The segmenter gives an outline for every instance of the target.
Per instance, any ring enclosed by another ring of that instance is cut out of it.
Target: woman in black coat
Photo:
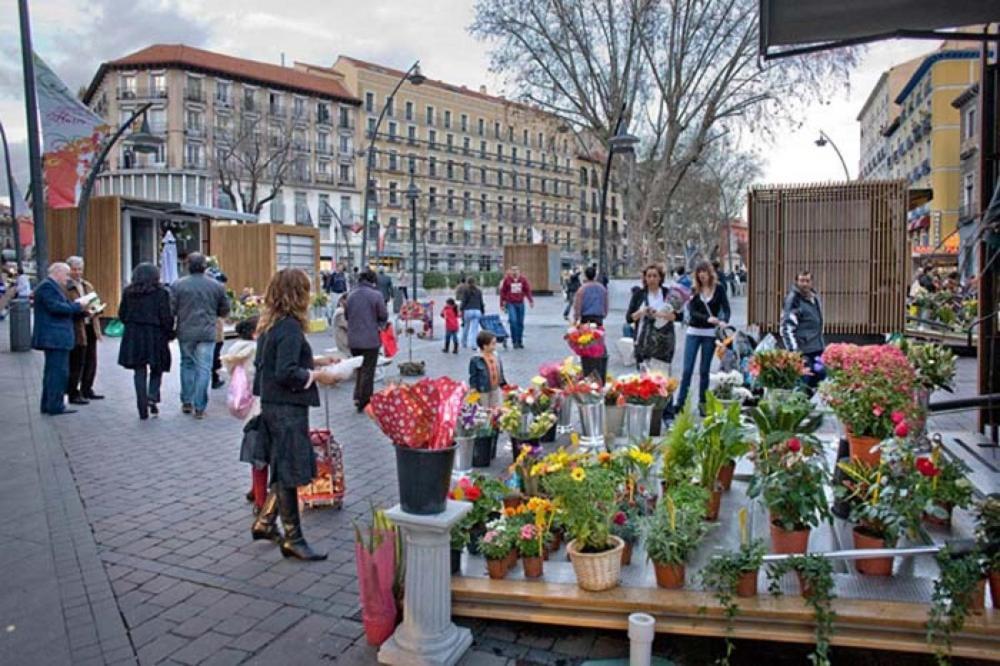
[[[141,263],[133,271],[131,282],[125,289],[119,306],[118,317],[125,327],[119,351],[118,364],[133,371],[137,406],[140,419],[147,420],[150,414],[157,415],[162,375],[171,368],[171,355],[168,345],[174,334],[170,297],[166,288],[161,285],[158,268],[150,263]]]
[[[665,277],[665,272],[661,265],[651,264],[643,270],[643,287],[633,292],[626,314],[626,322],[636,328],[634,355],[638,366],[646,365],[648,369],[662,372],[669,376],[675,348],[675,338],[674,323],[676,315],[669,307],[669,291],[663,284]]]
[[[324,560],[328,555],[314,552],[303,538],[298,507],[297,488],[312,481],[316,474],[315,458],[309,435],[309,408],[321,405],[316,383],[333,384],[329,376],[313,367],[338,362],[334,359],[315,359],[305,335],[310,299],[310,279],[303,270],[290,268],[279,271],[272,279],[266,291],[264,306],[259,322],[255,363],[254,394],[260,397],[261,411],[257,426],[265,449],[271,477],[268,495],[252,529],[253,539],[266,539],[278,542],[283,556],[306,560]],[[275,524],[279,510],[284,530],[283,538]]]
[[[702,261],[695,268],[692,297],[688,304],[688,326],[685,339],[684,360],[681,384],[675,409],[679,412],[684,408],[692,380],[695,362],[700,352],[698,401],[700,405],[704,404],[709,382],[709,375],[715,348],[717,328],[727,326],[731,313],[730,306],[724,287],[719,282],[713,266],[708,261]]]

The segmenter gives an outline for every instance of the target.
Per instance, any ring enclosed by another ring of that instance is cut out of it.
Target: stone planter
[[[522,562],[524,570],[524,574],[525,578],[538,578],[542,576],[543,572],[543,558],[538,556],[534,557],[523,557]]]
[[[807,552],[810,532],[809,528],[803,530],[791,531],[787,531],[772,522],[770,526],[771,538],[771,552],[777,554],[803,554]]]
[[[666,589],[680,589],[684,587],[685,581],[685,566],[682,564],[662,564],[654,562],[654,569],[657,586]]]
[[[758,570],[745,572],[740,575],[735,592],[737,597],[745,598],[757,596],[758,587]]]
[[[892,576],[893,557],[876,557],[874,558],[860,559],[855,561],[856,570],[860,573],[873,576]],[[856,549],[878,549],[885,548],[886,544],[883,538],[868,534],[861,528],[855,527],[853,531],[854,544]]]
[[[877,437],[865,436],[857,436],[847,431],[847,437],[849,445],[850,457],[852,461],[860,461],[874,467],[879,465],[880,461],[880,450],[870,450],[881,442]]]
[[[599,553],[585,553],[580,551],[576,540],[569,543],[567,549],[577,580],[578,586],[585,590],[592,591],[601,591],[613,588],[619,584],[621,568],[621,552],[625,546],[624,541],[618,537],[611,536],[610,540],[614,543],[614,547]]]

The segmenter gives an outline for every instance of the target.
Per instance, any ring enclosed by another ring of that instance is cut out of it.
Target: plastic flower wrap
[[[409,321],[412,320],[424,320],[424,308],[418,301],[407,301],[402,304],[399,315],[400,319]]]
[[[585,378],[569,383],[564,391],[566,395],[571,397],[578,402],[586,404],[593,404],[598,402],[603,399],[604,391],[603,387],[597,382],[590,379]]]
[[[718,399],[723,400],[737,400],[744,401],[753,395],[748,390],[743,387],[743,376],[741,372],[737,370],[727,372],[714,373],[710,375],[710,381],[713,392]]]
[[[602,358],[606,353],[604,341],[605,333],[603,327],[592,324],[581,324],[569,328],[564,338],[568,343],[572,351],[582,358]]]
[[[373,395],[367,412],[395,445],[423,449],[444,449],[452,444],[467,387],[464,383],[444,377],[433,379],[424,379],[414,384],[393,385]]]
[[[575,357],[569,356],[561,362],[550,362],[542,365],[539,369],[539,375],[545,379],[549,387],[555,389],[563,389],[570,383],[579,380],[582,376],[582,368],[576,361]]]

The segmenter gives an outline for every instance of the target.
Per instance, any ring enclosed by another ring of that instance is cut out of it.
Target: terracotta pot
[[[711,492],[710,496],[707,502],[705,519],[708,521],[716,521],[718,518],[721,505],[721,500],[722,490],[716,490]]]
[[[736,596],[742,598],[753,597],[757,595],[758,585],[758,570],[747,572],[741,574],[738,580],[736,588]]]
[[[947,512],[947,517],[943,519],[931,514],[925,513],[922,515],[922,519],[926,524],[942,527],[947,527],[951,525],[953,506],[947,503],[937,505]]]
[[[524,571],[524,576],[527,578],[537,578],[542,576],[543,572],[543,559],[537,556],[535,557],[528,557],[522,558],[522,560]]]
[[[850,457],[852,461],[859,460],[871,466],[877,466],[880,462],[880,451],[871,451],[872,448],[880,443],[880,439],[876,437],[866,436],[856,436],[848,431],[847,436],[849,445]]]
[[[502,579],[506,576],[507,570],[507,564],[506,559],[487,559],[486,561],[488,574],[491,579]]]
[[[667,589],[679,589],[684,587],[685,579],[685,566],[672,564],[668,565],[661,564],[654,562],[654,569],[657,585],[659,587]]]
[[[893,557],[876,557],[865,559],[856,560],[855,565],[858,572],[863,574],[875,576],[892,576]],[[861,528],[856,527],[853,531],[855,549],[876,549],[885,548],[886,544],[883,538],[870,535]]]
[[[559,550],[562,544],[563,537],[563,533],[561,529],[555,529],[551,531],[552,536],[552,540],[549,548],[550,552],[555,552]]]
[[[771,534],[771,552],[777,554],[803,554],[807,552],[809,535],[811,530],[807,528],[803,530],[791,531],[786,531],[772,521],[770,528]]]
[[[979,615],[983,615],[985,611],[985,590],[987,579],[984,578],[977,582],[971,594],[971,599],[969,605],[970,611],[974,614]]]
[[[1000,571],[991,571],[989,574],[989,581],[992,603],[992,605],[995,611],[1000,611]]]
[[[621,563],[623,566],[627,566],[631,564],[631,560],[633,552],[633,543],[626,541],[625,546],[622,552]]]
[[[517,567],[518,559],[519,555],[517,549],[512,549],[507,555],[504,560],[508,572],[509,571],[513,570]]]
[[[735,461],[730,461],[719,470],[718,481],[720,486],[723,491],[729,491],[731,487],[736,465]]]

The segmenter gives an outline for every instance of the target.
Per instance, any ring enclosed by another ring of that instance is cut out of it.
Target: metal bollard
[[[11,301],[9,305],[10,351],[15,352],[31,351],[31,324],[30,305],[27,299],[18,298]]]

